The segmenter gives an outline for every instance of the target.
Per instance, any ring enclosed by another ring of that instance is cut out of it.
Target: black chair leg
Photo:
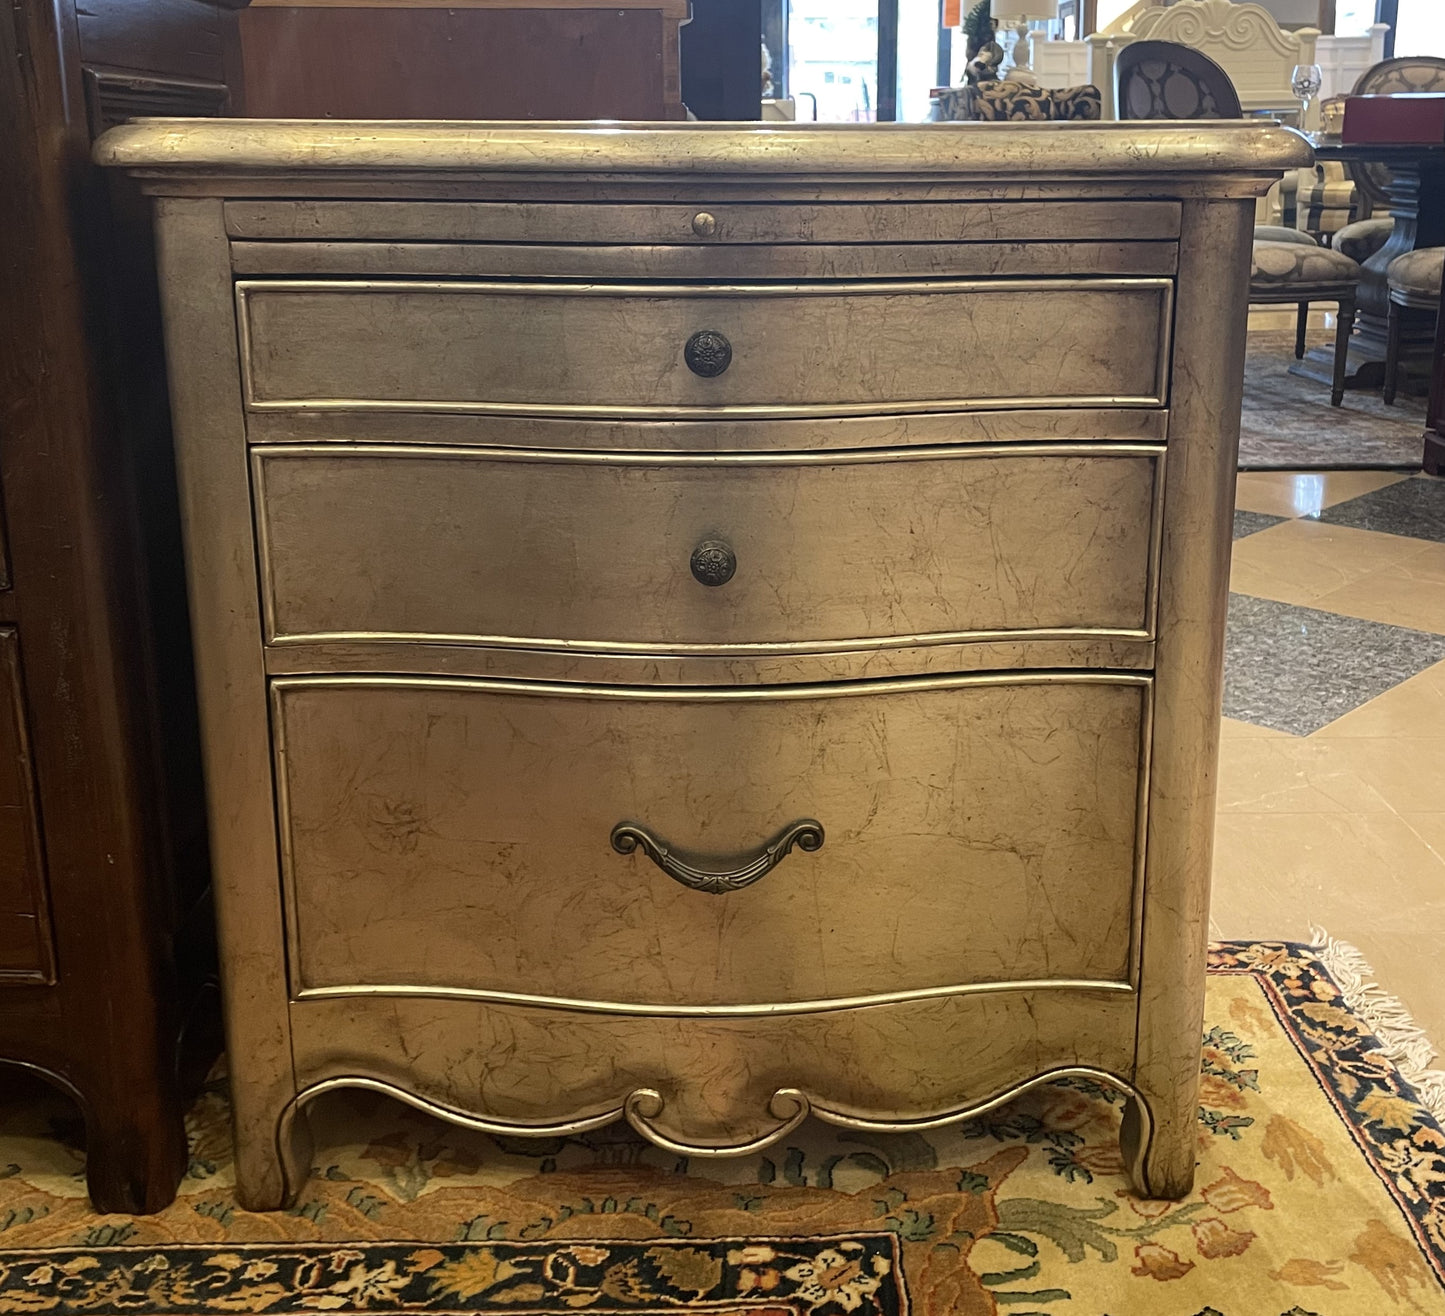
[[[1306,301],[1298,303],[1296,332],[1295,355],[1296,359],[1303,359],[1305,353],[1308,316],[1310,303]]]
[[[1331,400],[1331,406],[1340,407],[1343,401],[1349,349],[1356,313],[1356,298],[1352,295],[1340,299],[1337,314],[1337,326]]]
[[[1388,334],[1382,393],[1382,399],[1385,405],[1394,406],[1397,394],[1402,331],[1402,307],[1392,299],[1389,304],[1388,313]]]

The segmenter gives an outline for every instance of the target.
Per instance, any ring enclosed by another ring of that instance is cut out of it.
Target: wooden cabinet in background
[[[689,17],[689,0],[549,0],[544,4],[507,0],[253,0],[239,17],[237,54],[232,58],[244,93],[242,113],[255,118],[580,119],[660,120],[685,118],[680,88],[679,28]]]
[[[53,980],[53,944],[46,899],[33,768],[19,660],[18,636],[14,626],[0,626],[0,982],[47,984]]]
[[[0,1093],[23,1068],[73,1096],[85,1117],[89,1190],[99,1211],[157,1210],[170,1200],[186,1164],[177,1042],[204,992],[212,949],[206,844],[168,413],[148,207],[133,190],[89,164],[90,141],[100,131],[131,116],[225,113],[224,47],[234,14],[210,0],[39,0],[18,4],[0,26],[0,232],[0,487],[5,508],[0,570]]]

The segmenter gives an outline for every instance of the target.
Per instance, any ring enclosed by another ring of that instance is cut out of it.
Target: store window
[[[1376,20],[1376,0],[1336,0],[1335,19],[1335,34],[1342,36],[1357,36],[1367,34]]]
[[[878,0],[792,0],[786,7],[786,36],[788,52],[787,87],[797,102],[798,117],[828,122],[869,122],[877,119],[878,61]]]
[[[1445,57],[1445,4],[1440,0],[1398,0],[1394,52],[1396,56],[1414,56],[1425,55]]]

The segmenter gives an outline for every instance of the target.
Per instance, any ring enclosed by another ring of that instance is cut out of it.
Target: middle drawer
[[[995,637],[1152,639],[1163,450],[1158,444],[1068,444],[757,455],[643,455],[337,445],[271,446],[252,453],[266,637],[270,644],[360,640],[653,654],[815,653],[939,644]]]

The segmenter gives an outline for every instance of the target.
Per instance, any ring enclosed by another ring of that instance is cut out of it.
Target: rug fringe
[[[1352,945],[1329,936],[1323,929],[1312,926],[1310,948],[1343,992],[1348,1009],[1365,1023],[1380,1043],[1383,1055],[1393,1062],[1437,1121],[1445,1125],[1445,1070],[1430,1068],[1438,1053],[1423,1030],[1412,1017],[1403,1003],[1376,983],[1374,971],[1360,951]]]

